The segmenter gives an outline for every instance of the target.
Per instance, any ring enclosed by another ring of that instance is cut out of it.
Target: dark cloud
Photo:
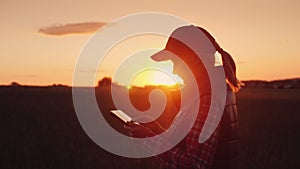
[[[83,22],[85,23],[80,23],[64,24],[56,25],[48,27],[40,28],[38,32],[48,35],[57,36],[61,36],[71,34],[84,34],[96,32],[99,28],[105,25],[107,23],[101,22]]]

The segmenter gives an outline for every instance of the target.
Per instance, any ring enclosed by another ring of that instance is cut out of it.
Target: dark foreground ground
[[[117,156],[105,151],[96,145],[85,133],[78,122],[73,106],[71,88],[61,87],[34,88],[30,87],[0,87],[0,168],[7,169],[93,169],[101,168],[106,169],[121,169],[142,168],[149,169],[155,168],[155,164],[151,158],[138,160],[125,158]],[[240,129],[241,155],[241,168],[246,169],[296,169],[300,168],[300,134],[299,130],[300,126],[300,89],[254,89],[248,88],[241,90],[238,94],[238,105],[240,116]]]

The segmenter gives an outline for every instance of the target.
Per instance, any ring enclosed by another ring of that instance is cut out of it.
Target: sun
[[[170,60],[156,62],[150,57],[162,49],[152,48],[146,49],[135,52],[130,54],[121,61],[116,68],[107,68],[107,70],[114,69],[114,71],[111,76],[112,76],[112,81],[117,84],[121,86],[127,87],[129,89],[134,86],[136,87],[155,86],[171,86],[176,87],[173,85],[180,86],[184,83],[182,79],[177,75],[173,74],[174,63]],[[105,70],[101,70],[98,72],[105,72]]]
[[[174,74],[158,69],[149,69],[139,72],[131,81],[130,86],[136,86],[140,87],[151,86],[168,86],[181,85],[184,83],[182,79],[178,76]]]

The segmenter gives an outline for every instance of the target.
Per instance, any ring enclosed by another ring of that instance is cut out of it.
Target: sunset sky
[[[216,39],[222,47],[231,53],[237,63],[238,75],[241,80],[259,79],[264,80],[269,80],[300,77],[300,21],[300,0],[268,0],[264,1],[258,0],[245,1],[239,0],[224,1],[180,0],[153,0],[149,1],[133,0],[113,0],[107,1],[87,0],[83,1],[65,0],[54,0],[50,1],[36,0],[19,1],[15,0],[0,0],[0,18],[1,22],[0,41],[0,84],[9,84],[14,81],[21,84],[36,85],[67,84],[71,86],[74,67],[81,50],[94,31],[107,23],[120,17],[139,12],[163,12],[178,16],[185,19],[193,24],[198,25],[208,30]],[[111,70],[104,69],[98,77],[112,74]]]

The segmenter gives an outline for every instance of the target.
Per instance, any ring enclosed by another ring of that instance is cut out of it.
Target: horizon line
[[[9,84],[0,84],[0,87],[18,86],[23,87],[97,87],[100,85],[88,86],[74,86],[61,83],[57,83],[41,85],[26,84],[22,84],[18,82],[14,81],[13,81]],[[293,77],[291,78],[281,78],[273,80],[254,79],[248,80],[239,80],[242,82],[261,81],[266,82],[286,81],[284,80],[300,80],[300,77]],[[138,87],[142,88],[152,86],[157,86],[155,87],[164,86],[177,86],[176,84],[172,85],[156,84],[158,85],[153,84],[149,84],[149,85],[140,86],[136,85],[132,85],[131,87]],[[126,87],[128,86],[121,85],[115,82],[112,82],[112,84],[119,86]],[[99,80],[100,81],[103,79]]]

